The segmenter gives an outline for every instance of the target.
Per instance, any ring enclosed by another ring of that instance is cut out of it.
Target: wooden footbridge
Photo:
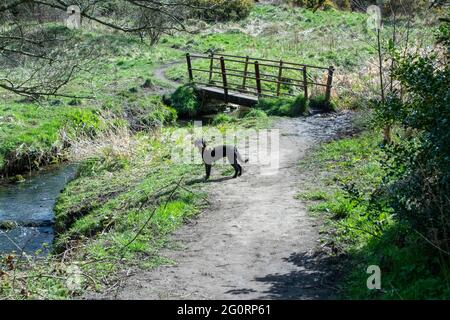
[[[186,53],[186,57],[189,81],[197,86],[198,90],[207,97],[214,99],[246,106],[254,106],[260,97],[273,98],[287,96],[295,97],[301,94],[308,98],[312,95],[324,95],[327,102],[330,102],[334,69],[333,67],[322,67],[289,62],[281,60],[258,59],[247,56],[242,56],[212,53],[208,55]]]

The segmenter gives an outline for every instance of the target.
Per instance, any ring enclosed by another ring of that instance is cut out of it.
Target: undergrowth
[[[315,217],[324,221],[323,246],[329,254],[347,256],[347,262],[340,272],[342,277],[339,283],[339,298],[348,299],[448,299],[450,295],[450,282],[448,277],[449,263],[448,258],[417,233],[407,224],[395,219],[395,213],[383,199],[380,186],[386,173],[382,165],[386,158],[381,147],[382,137],[380,132],[370,130],[355,138],[347,138],[323,144],[301,164],[311,170],[320,171],[319,178],[309,181],[311,187],[297,196],[308,203],[308,210]],[[366,283],[369,276],[366,272],[369,265],[378,265],[381,270],[382,290],[368,290]]]

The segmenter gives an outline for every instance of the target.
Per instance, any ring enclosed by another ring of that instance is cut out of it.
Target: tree
[[[402,90],[392,90],[386,98],[386,102],[377,109],[377,115],[383,122],[395,124],[411,134],[405,134],[402,139],[387,148],[389,159],[386,164],[389,174],[386,178],[389,183],[389,193],[390,202],[396,211],[398,219],[405,221],[418,233],[438,248],[446,252],[450,252],[449,230],[450,226],[450,144],[450,93],[448,89],[450,85],[449,44],[450,19],[444,18],[437,34],[437,44],[431,52],[413,53],[406,54],[397,48],[391,48],[391,54],[396,63],[391,73],[392,78],[401,84]]]
[[[52,0],[5,0],[0,5],[0,65],[3,67],[0,72],[0,88],[31,99],[37,99],[43,96],[53,96],[60,95],[59,90],[75,77],[78,71],[86,67],[92,58],[92,52],[81,43],[77,43],[63,27],[59,28],[55,27],[49,28],[42,24],[42,17],[44,13],[51,17],[65,17],[67,8],[71,5],[78,5],[82,19],[89,20],[109,28],[127,33],[137,34],[144,38],[148,36],[152,45],[158,42],[161,35],[175,31],[186,31],[184,23],[189,14],[190,10],[199,9],[189,0],[83,0],[72,1]]]

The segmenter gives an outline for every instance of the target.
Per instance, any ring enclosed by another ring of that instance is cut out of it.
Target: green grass
[[[296,197],[298,199],[310,201],[317,201],[324,200],[328,200],[330,197],[325,191],[321,190],[309,190],[311,191],[307,191],[299,193]]]
[[[343,139],[324,144],[302,162],[302,168],[317,173],[314,180],[308,181],[311,187],[297,196],[306,202],[309,212],[324,223],[323,242],[332,243],[336,254],[342,254],[347,257],[341,271],[341,279],[338,283],[339,290],[338,297],[345,299],[448,299],[450,295],[450,288],[448,259],[441,259],[439,252],[406,225],[395,219],[394,211],[378,198],[371,198],[371,194],[378,189],[385,174],[382,168],[383,154],[379,146],[382,136],[380,132],[370,130],[357,137]],[[371,265],[378,265],[381,269],[382,290],[368,290],[366,284],[368,276],[366,269]]]
[[[91,108],[81,108],[64,105],[55,106],[13,102],[0,102],[0,176],[20,171],[24,168],[35,169],[41,165],[58,162],[65,157],[63,153],[64,144],[63,131],[69,136],[80,133],[94,132],[100,129],[102,125],[100,120]]]

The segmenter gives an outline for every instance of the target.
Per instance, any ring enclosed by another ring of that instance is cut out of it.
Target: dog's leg
[[[237,178],[237,177],[239,173],[239,165],[237,161],[237,157],[235,152],[232,157],[228,156],[228,161],[229,159],[230,163],[234,169],[235,170],[235,174],[234,174],[233,178]]]
[[[205,163],[205,169],[206,173],[205,180],[206,181],[209,179],[211,171],[211,167],[213,166],[210,165]]]
[[[242,174],[242,166],[239,164],[237,164],[239,171],[238,176],[241,176]]]
[[[236,163],[232,164],[233,169],[234,167],[235,173],[233,177],[233,178],[237,178],[239,171],[238,165],[239,164]]]

